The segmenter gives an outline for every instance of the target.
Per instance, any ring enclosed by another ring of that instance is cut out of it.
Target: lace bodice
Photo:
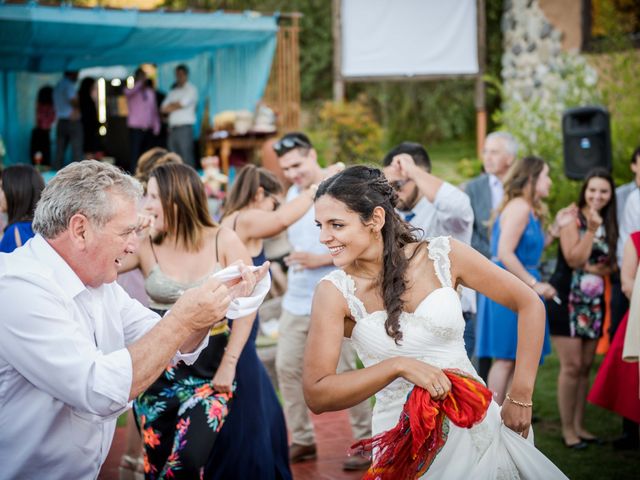
[[[398,345],[386,332],[385,325],[387,314],[384,310],[368,312],[357,294],[354,279],[342,270],[335,270],[322,279],[331,282],[342,294],[356,323],[352,331],[351,340],[364,365],[369,366],[374,365],[387,358],[399,356],[411,357],[441,368],[456,368],[478,377],[466,354],[464,346],[463,334],[465,325],[459,296],[452,284],[449,255],[450,247],[449,237],[436,237],[428,241],[428,257],[433,263],[436,275],[442,286],[430,293],[422,300],[414,312],[403,312],[400,317],[400,328],[403,334],[403,338]],[[376,405],[399,400],[403,401],[413,385],[400,377],[376,394]]]

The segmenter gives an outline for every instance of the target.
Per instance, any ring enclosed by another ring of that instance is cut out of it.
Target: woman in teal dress
[[[493,225],[491,240],[492,261],[509,271],[532,288],[543,298],[553,298],[557,292],[550,284],[540,281],[539,263],[544,248],[547,242],[542,222],[545,212],[545,207],[542,200],[548,196],[551,185],[548,166],[545,161],[537,157],[530,156],[515,162],[506,178],[504,185],[504,198]],[[517,316],[513,311],[486,298],[478,313],[476,350],[478,357],[489,357],[495,359],[488,376],[488,386],[494,393],[496,401],[501,405],[515,369],[517,338]],[[542,351],[542,357],[550,352],[550,342],[547,330]]]

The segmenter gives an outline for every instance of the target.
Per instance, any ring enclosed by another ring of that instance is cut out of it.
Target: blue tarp
[[[98,8],[46,7],[35,5],[0,5],[0,134],[4,140],[11,163],[28,162],[28,141],[34,122],[35,100],[38,89],[45,84],[55,84],[63,71],[99,66],[127,65],[133,68],[142,63],[157,63],[159,68],[158,87],[166,92],[174,80],[173,69],[179,63],[186,63],[190,68],[190,81],[199,89],[199,118],[207,101],[211,115],[222,110],[253,109],[266,88],[276,44],[277,17],[258,15],[254,13],[232,14],[220,12],[207,13],[119,10]]]

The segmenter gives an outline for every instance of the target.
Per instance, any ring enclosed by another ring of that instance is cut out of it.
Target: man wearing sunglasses
[[[288,266],[287,289],[282,302],[282,312],[279,323],[279,334],[276,358],[276,369],[288,428],[291,432],[290,461],[295,463],[317,457],[314,429],[304,398],[302,387],[302,369],[304,350],[309,326],[313,293],[318,282],[334,268],[332,259],[326,246],[320,243],[318,229],[315,223],[315,213],[312,207],[302,218],[288,228],[287,232],[292,251],[284,260]],[[325,178],[338,171],[334,166],[324,169],[317,163],[317,155],[308,137],[302,132],[293,132],[284,136],[273,145],[285,177],[293,184],[287,194],[287,203],[312,185],[321,183]],[[371,437],[371,406],[366,401],[348,410],[355,439],[359,440]],[[355,352],[350,343],[344,341],[340,361],[341,371],[356,369]],[[370,457],[354,455],[346,458],[343,464],[344,470],[356,470],[367,469],[370,464]]]
[[[383,161],[385,175],[398,194],[398,212],[407,222],[421,230],[422,238],[441,236],[450,236],[467,244],[471,243],[474,215],[469,198],[463,191],[449,183],[431,174],[431,163],[428,153],[422,145],[412,142],[403,142],[388,152]],[[465,332],[465,345],[469,356],[473,354],[476,304],[474,291],[463,288],[461,302],[466,323]]]

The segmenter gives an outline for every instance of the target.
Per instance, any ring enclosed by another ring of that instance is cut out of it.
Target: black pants
[[[30,156],[33,161],[37,152],[38,152],[42,155],[40,165],[51,165],[51,151],[50,130],[47,130],[39,128],[34,128],[32,131],[30,146]]]
[[[130,157],[127,170],[131,173],[135,172],[138,160],[141,154],[152,148],[153,144],[154,144],[152,131],[148,129],[130,128],[129,129]]]
[[[81,161],[83,157],[83,128],[81,122],[77,120],[59,119],[57,124],[56,133],[56,146],[55,159],[52,166],[56,170],[61,169],[64,165],[64,157],[67,146],[71,145],[73,162]]]

